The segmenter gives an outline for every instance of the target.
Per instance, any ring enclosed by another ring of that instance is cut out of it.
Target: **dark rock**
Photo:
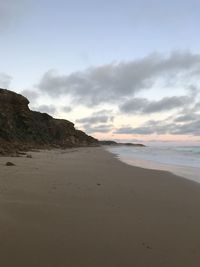
[[[145,145],[137,143],[120,143],[110,140],[102,140],[104,141],[99,141],[99,144],[102,145],[117,146],[128,146],[141,147],[145,147]]]
[[[15,164],[11,162],[8,162],[7,161],[6,166],[15,166]]]
[[[119,143],[119,145],[132,146],[143,147],[147,147],[143,144],[137,143]]]
[[[100,141],[98,142],[102,145],[118,145],[118,143],[114,141],[110,140],[106,140],[102,141]]]
[[[20,151],[26,151],[31,149],[50,148],[64,148],[80,146],[94,146],[98,145],[98,140],[88,135],[81,131],[75,129],[74,124],[70,121],[59,119],[55,119],[46,113],[42,113],[30,110],[28,106],[29,102],[24,96],[5,89],[0,89],[0,155],[12,154],[16,154]]]

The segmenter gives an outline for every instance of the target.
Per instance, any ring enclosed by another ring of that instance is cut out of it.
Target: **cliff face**
[[[32,148],[58,147],[67,148],[65,147],[84,146],[97,145],[99,141],[87,135],[83,132],[75,129],[73,123],[66,120],[55,119],[47,114],[33,111],[30,110],[28,106],[29,102],[25,97],[5,89],[0,89],[0,154],[5,154],[11,152]]]

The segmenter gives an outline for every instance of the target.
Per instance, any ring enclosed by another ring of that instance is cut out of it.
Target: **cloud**
[[[179,135],[187,135],[196,136],[200,135],[200,121],[199,117],[195,117],[193,121],[186,122],[187,120],[183,121],[186,123],[175,123],[174,121],[162,120],[152,120],[148,121],[140,126],[141,127],[122,127],[118,129],[113,133],[115,134],[120,134],[139,135],[143,135],[158,134],[158,135],[162,134],[162,135],[166,134]]]
[[[21,91],[20,93],[27,98],[30,102],[30,104],[32,104],[36,102],[39,97],[39,92],[38,92],[34,90],[26,90],[28,89]]]
[[[165,134],[170,133],[171,127],[173,125],[164,121],[159,121],[151,120],[147,122],[139,127],[122,127],[118,129],[113,133],[118,134],[141,135],[160,134]]]
[[[113,130],[113,126],[111,123],[114,119],[113,112],[112,110],[102,109],[103,110],[99,110],[92,113],[91,116],[86,117],[79,119],[76,120],[76,123],[82,124],[83,129],[84,127],[85,132],[89,134],[100,133],[107,133]]]
[[[185,105],[182,110],[181,110],[177,113],[173,115],[168,119],[173,120],[174,123],[178,123],[181,124],[195,122],[199,120],[200,116],[199,111],[200,113],[200,103],[198,95],[198,93],[194,96],[193,103],[190,99],[190,101],[188,101],[188,105]]]
[[[91,123],[89,124],[105,123],[110,122],[108,121],[113,121],[113,117],[108,116],[104,115],[102,116],[93,116],[87,117],[80,119],[76,120],[77,123],[86,124]]]
[[[184,135],[188,135],[199,136],[200,134],[200,119],[187,123],[179,125],[175,125],[177,126],[175,128],[174,126],[171,132],[173,134]]]
[[[152,128],[144,126],[140,127],[135,127],[137,128],[131,127],[122,127],[118,129],[115,132],[114,130],[114,134],[121,134],[132,135],[136,134],[143,135],[147,135],[155,133],[155,130]]]
[[[0,73],[0,88],[5,88],[5,89],[9,88],[12,78],[12,77],[4,73]]]
[[[151,101],[144,98],[135,98],[127,101],[120,106],[120,110],[125,113],[131,113],[135,114],[138,113],[143,114],[147,114],[159,112],[168,111],[173,109],[182,108],[185,106],[183,105],[188,105],[189,101],[192,99],[188,96],[174,96],[172,97],[165,97],[160,100],[156,101]]]
[[[61,107],[61,110],[66,113],[68,113],[72,111],[72,108],[68,106],[65,106]]]
[[[200,115],[198,114],[187,114],[179,116],[173,120],[176,122],[189,122],[194,121],[198,119],[199,119]]]
[[[32,109],[39,111],[43,113],[48,113],[46,114],[54,115],[57,111],[56,107],[52,105],[42,105],[38,106]]]
[[[200,54],[193,54],[189,52],[172,52],[169,56],[165,56],[155,53],[141,59],[125,62],[113,63],[97,67],[92,67],[84,71],[61,75],[52,70],[45,73],[39,83],[38,88],[43,92],[53,97],[67,95],[71,96],[74,102],[88,106],[96,106],[105,103],[118,103],[134,97],[138,92],[152,88],[155,83],[160,79],[165,80],[166,85],[170,79],[170,77],[175,79],[179,75],[184,75],[184,79],[191,79],[195,72],[200,66]]]
[[[119,113],[142,115],[173,111],[172,115],[164,120],[154,120],[148,121],[140,126],[134,127],[130,125],[123,127],[114,130],[114,134],[144,135],[157,134],[183,134],[196,135],[199,133],[198,126],[198,113],[200,109],[199,95],[198,72],[200,65],[200,55],[188,52],[172,52],[169,56],[164,56],[155,53],[141,59],[125,62],[113,63],[97,67],[92,67],[84,71],[61,75],[52,70],[44,74],[38,85],[39,92],[44,93],[53,98],[58,97],[69,96],[74,103],[98,109],[100,105],[108,104],[119,108]],[[79,118],[76,122],[81,124],[88,133],[105,132],[109,132],[114,128],[112,124],[114,117],[112,111],[104,110],[99,110],[86,117]],[[163,96],[162,90],[168,90],[172,91],[172,96],[166,96],[156,100],[138,97],[138,93],[157,87],[160,85],[160,95]],[[182,95],[176,95],[176,85],[183,92]],[[173,96],[173,89],[175,93]]]
[[[130,135],[135,134],[135,130],[134,127],[128,126],[130,127],[121,127],[114,131],[113,133],[116,134],[132,134]]]
[[[200,109],[200,101],[198,102],[197,102],[194,108],[194,110],[199,111]]]
[[[113,127],[113,125],[103,124],[96,126],[92,127],[89,123],[88,125],[85,125],[84,128],[86,132],[86,133],[90,134],[95,133],[107,133],[111,131]]]
[[[108,122],[110,118],[109,117],[104,115],[105,116],[95,116],[87,117],[80,119],[76,120],[77,123],[83,123],[81,124],[88,123],[94,124],[99,123],[104,123]]]
[[[101,109],[103,110],[99,110],[92,113],[93,116],[100,116],[104,115],[113,114],[113,110],[111,109]]]
[[[114,118],[115,117],[111,115],[112,111],[113,110],[108,110],[104,109],[104,110],[97,111],[92,113],[91,116],[85,117],[81,119],[77,119],[76,122],[82,124],[93,124],[104,123],[113,122]]]

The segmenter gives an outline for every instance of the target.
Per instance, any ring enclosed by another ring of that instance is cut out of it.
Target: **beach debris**
[[[31,154],[27,154],[26,158],[27,157],[28,158],[32,158],[32,155]]]
[[[15,166],[15,164],[11,162],[8,162],[4,165],[9,166]]]
[[[102,184],[98,183],[97,182],[97,186],[100,186]]]
[[[17,153],[19,156],[23,156],[27,154],[24,152],[19,152]]]

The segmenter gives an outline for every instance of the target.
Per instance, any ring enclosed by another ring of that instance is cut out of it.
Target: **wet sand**
[[[200,184],[185,179],[171,174],[167,172],[150,170],[129,166],[119,161],[111,154],[101,148],[81,148],[77,149],[31,152],[33,158],[0,158],[0,266],[5,267],[113,267],[200,267]],[[4,166],[7,161],[13,162],[17,166]]]

